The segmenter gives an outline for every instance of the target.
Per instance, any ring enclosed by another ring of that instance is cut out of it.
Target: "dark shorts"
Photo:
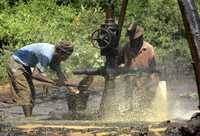
[[[10,80],[12,96],[13,96],[13,100],[19,105],[34,105],[35,95],[35,91],[32,80],[31,73],[32,75],[30,67],[27,67],[17,62],[11,57],[8,61],[7,64],[7,72]]]

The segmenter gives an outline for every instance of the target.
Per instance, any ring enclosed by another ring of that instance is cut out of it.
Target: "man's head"
[[[137,53],[141,48],[143,44],[143,37],[144,29],[140,26],[135,23],[130,23],[127,30],[126,36],[130,37],[129,38],[129,42],[130,48],[133,50],[131,51]]]
[[[143,28],[135,23],[130,23],[128,26],[128,27],[127,31],[126,36],[129,36],[129,39],[135,40],[136,39],[142,36],[143,36],[144,30]]]
[[[68,42],[64,41],[60,41],[60,42],[56,44],[55,54],[56,54],[58,61],[61,60],[59,61],[63,61],[67,59],[73,52],[73,46]]]

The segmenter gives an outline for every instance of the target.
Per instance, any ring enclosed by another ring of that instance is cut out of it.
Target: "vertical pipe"
[[[128,1],[129,0],[121,0],[121,5],[120,14],[118,22],[118,39],[120,42],[121,33],[124,21],[124,19],[126,12]]]
[[[106,75],[104,75],[105,81],[105,85],[102,98],[100,107],[101,117],[103,119],[108,120],[112,119],[115,114],[117,110],[116,105],[116,101],[115,103],[116,98],[115,81],[115,77],[111,75],[110,70],[115,69],[117,65],[116,66],[117,58],[115,53],[113,53],[113,46],[114,47],[118,47],[118,42],[115,41],[116,38],[118,33],[116,32],[118,31],[115,23],[114,12],[114,5],[115,0],[109,0],[108,4],[106,8],[106,16],[105,25],[107,29],[112,31],[114,35],[112,37],[112,43],[110,43],[110,47],[105,50],[107,52],[106,54],[105,71]],[[112,51],[110,51],[111,49]],[[115,32],[117,33],[114,33]]]
[[[187,39],[191,53],[192,57],[192,62],[195,74],[197,86],[199,99],[199,110],[200,108],[200,19],[193,0],[178,0],[178,3],[181,11],[184,24],[186,33],[187,35]]]

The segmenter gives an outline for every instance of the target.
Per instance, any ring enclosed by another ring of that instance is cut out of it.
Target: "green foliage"
[[[56,0],[57,5],[70,5],[77,9],[80,9],[82,7],[89,8],[99,6],[103,7],[104,3],[105,5],[105,0]]]
[[[200,0],[195,0],[194,2],[196,6],[199,13],[200,15]]]
[[[71,69],[76,68],[97,67],[101,65],[102,65],[103,62],[101,58],[100,57],[99,50],[95,48],[93,48],[90,41],[91,35],[94,30],[98,29],[103,19],[103,14],[99,9],[91,10],[82,9],[81,12],[79,12],[72,23],[72,31],[71,31],[73,35],[70,39],[74,43],[75,47],[75,51],[71,57],[70,62],[71,66]],[[66,66],[65,68],[69,68],[70,66]]]
[[[0,69],[0,79],[3,80],[6,78],[5,70],[4,64],[10,54],[15,50],[30,43],[39,42],[43,42],[56,43],[62,39],[70,41],[75,47],[75,51],[68,62],[64,66],[65,71],[67,72],[71,71],[74,67],[98,66],[103,63],[99,57],[99,52],[97,49],[93,48],[90,42],[90,36],[93,31],[98,28],[101,23],[103,19],[102,12],[97,8],[87,10],[84,8],[79,9],[79,11],[69,6],[58,6],[54,0],[42,1],[34,0],[28,4],[21,1],[16,6],[5,9],[3,11],[0,15],[0,44],[3,48],[0,63],[2,67]]]

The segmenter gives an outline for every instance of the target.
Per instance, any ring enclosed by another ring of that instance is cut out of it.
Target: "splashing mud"
[[[158,85],[151,89],[147,87],[142,87],[145,85],[135,85],[134,82],[128,82],[128,80],[124,80],[124,78],[117,78],[115,82],[115,92],[114,97],[113,95],[115,101],[110,101],[111,104],[112,102],[114,106],[108,107],[106,108],[113,109],[110,111],[116,111],[111,114],[105,116],[106,120],[113,121],[126,121],[124,122],[131,121],[137,121],[158,122],[163,121],[168,119],[168,113],[167,92],[167,88],[166,81],[160,81]]]
[[[163,121],[169,119],[168,116],[168,109],[167,92],[167,86],[166,81],[160,81],[156,90],[156,93],[154,98],[152,102],[151,108],[152,110],[153,116],[152,116],[148,118],[149,120],[147,121],[154,122],[158,122]]]

